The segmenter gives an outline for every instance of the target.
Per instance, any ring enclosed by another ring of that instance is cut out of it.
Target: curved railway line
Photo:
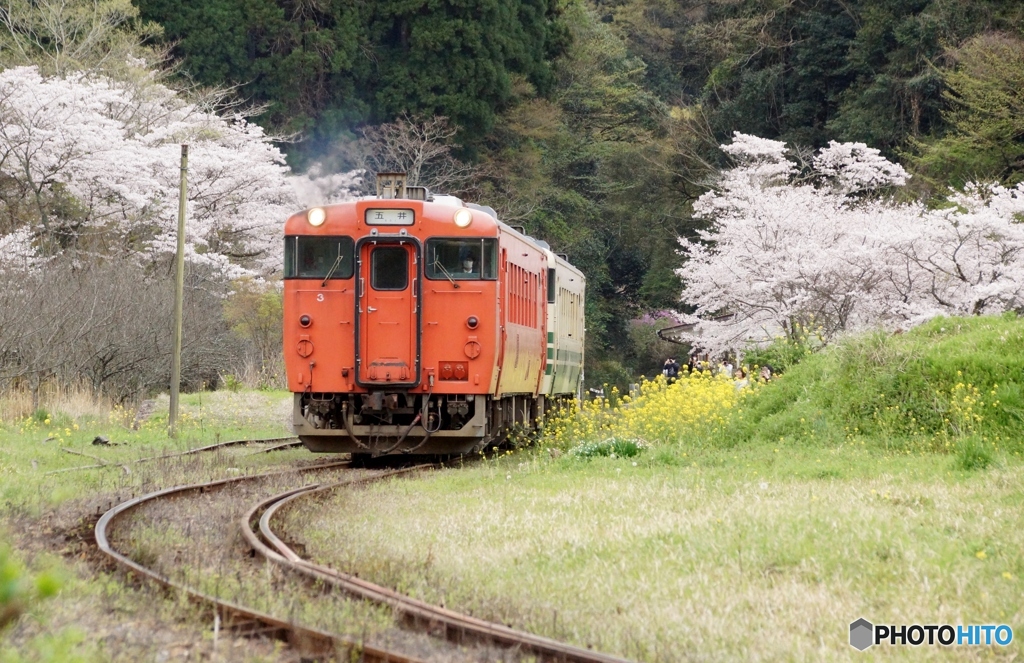
[[[214,606],[218,621],[240,632],[267,635],[286,641],[301,652],[319,655],[331,653],[341,649],[350,651],[361,650],[365,661],[414,661],[393,656],[391,652],[365,651],[352,639],[301,626],[268,614],[217,597],[185,584],[135,561],[126,555],[114,549],[110,542],[109,531],[117,520],[126,516],[143,505],[157,500],[178,497],[188,493],[216,490],[235,484],[269,477],[282,472],[267,473],[180,486],[157,491],[123,502],[104,513],[96,524],[95,535],[99,549],[118,564],[143,577],[171,589],[178,590],[194,601]],[[306,468],[311,471],[348,466],[347,461]],[[298,472],[304,470],[287,470],[283,472]]]
[[[398,472],[347,482],[340,482],[322,486],[311,486],[284,492],[255,505],[243,518],[240,524],[247,542],[264,557],[292,571],[322,582],[363,599],[388,606],[405,617],[406,621],[457,643],[470,641],[486,643],[527,653],[539,660],[573,663],[625,663],[623,659],[521,631],[417,600],[384,587],[302,558],[273,531],[270,523],[278,511],[299,499],[346,487],[378,481]]]
[[[426,603],[301,557],[272,528],[273,518],[280,510],[325,493],[414,472],[431,466],[420,465],[396,469],[371,470],[372,474],[295,487],[261,500],[247,510],[238,523],[243,538],[252,551],[289,573],[308,579],[311,585],[329,587],[352,597],[386,607],[402,618],[407,628],[434,636],[457,646],[469,645],[498,648],[504,652],[500,657],[525,655],[531,660],[556,661],[571,663],[623,663],[623,659],[534,635]],[[138,561],[114,547],[112,531],[126,523],[131,515],[165,500],[172,501],[222,492],[243,484],[295,475],[350,470],[349,461],[334,461],[309,466],[236,477],[163,489],[118,504],[102,515],[95,527],[95,538],[100,551],[123,568],[184,595],[194,602],[214,607],[216,623],[237,634],[270,637],[285,641],[302,655],[320,657],[341,656],[346,660],[409,662],[424,660],[391,648],[368,644],[361,639],[299,624],[295,619],[282,617],[216,596]],[[190,451],[186,454],[240,444],[244,441],[230,441]],[[223,537],[230,537],[234,532],[224,532]]]

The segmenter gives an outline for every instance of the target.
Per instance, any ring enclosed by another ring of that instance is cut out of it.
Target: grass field
[[[57,393],[36,412],[28,411],[26,394],[0,395],[0,549],[0,628],[5,620],[4,610],[14,605],[27,611],[16,624],[9,624],[0,635],[0,662],[31,661],[90,661],[190,660],[213,652],[207,614],[190,605],[167,599],[158,589],[125,583],[122,576],[97,571],[90,526],[98,513],[116,503],[157,488],[224,477],[225,471],[250,473],[311,457],[300,449],[253,455],[253,449],[237,446],[217,453],[136,464],[137,459],[181,451],[224,440],[284,436],[292,398],[285,392],[220,392],[183,395],[180,435],[172,440],[166,433],[168,399],[165,395],[147,406],[150,415],[98,403],[82,393]],[[272,646],[235,649],[232,642],[221,642],[219,660],[284,661]],[[106,437],[111,445],[92,445],[97,435]]]
[[[849,623],[862,616],[876,623],[1007,623],[1021,634],[1024,587],[1024,477],[1021,394],[1024,377],[1024,325],[1012,317],[996,319],[938,320],[908,334],[861,337],[808,359],[774,383],[741,393],[733,385],[702,376],[673,386],[648,385],[643,396],[617,410],[598,402],[580,414],[551,421],[541,447],[471,466],[338,495],[314,517],[291,515],[290,530],[316,558],[425,599],[530,630],[642,660],[832,660],[864,655],[848,646]],[[889,657],[1018,658],[1020,635],[1009,647],[945,649],[939,647],[874,649]]]
[[[220,391],[182,395],[178,437],[167,436],[168,400],[166,395],[151,402],[149,415],[141,419],[138,410],[89,404],[82,395],[29,414],[0,420],[0,504],[7,509],[35,513],[85,495],[147,485],[151,475],[145,463],[125,472],[119,465],[145,457],[181,451],[206,444],[233,439],[278,437],[290,434],[286,426],[290,414],[291,398],[288,392],[240,392]],[[72,468],[98,464],[107,462],[112,466],[103,470],[67,471]],[[94,445],[92,441],[101,436],[109,440],[110,446]],[[25,410],[9,407],[0,409],[19,413]]]
[[[1013,317],[934,321],[907,334],[862,336],[807,358],[773,383],[739,391],[731,381],[696,375],[671,386],[648,382],[639,398],[614,397],[550,419],[537,446],[465,466],[339,493],[315,513],[284,512],[289,535],[319,559],[431,601],[554,637],[647,661],[718,660],[835,660],[860,657],[1020,659],[1024,600],[1024,325]],[[188,395],[181,437],[168,440],[164,398],[147,418],[68,397],[27,413],[24,402],[0,402],[0,607],[25,599],[29,614],[3,632],[0,660],[288,660],[287,653],[236,641],[214,652],[208,615],[100,570],[89,556],[88,526],[95,514],[132,494],[311,458],[303,449],[251,456],[246,448],[182,460],[134,463],[136,459],[229,439],[286,435],[289,394],[220,392]],[[847,644],[848,624],[861,616],[877,623],[1009,623],[1017,637],[1008,648],[879,647],[859,654]],[[172,554],[186,521],[147,531],[150,554]],[[260,593],[263,585],[236,574],[238,595]],[[383,629],[383,616],[370,611],[367,625]],[[108,437],[112,446],[93,446],[97,434]]]

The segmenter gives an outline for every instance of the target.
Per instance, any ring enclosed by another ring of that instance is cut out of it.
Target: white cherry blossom
[[[972,185],[951,198],[949,209],[930,210],[917,203],[896,202],[885,192],[906,182],[908,173],[863,144],[832,143],[813,158],[810,173],[797,171],[797,164],[788,159],[783,143],[737,134],[732,144],[723,147],[738,164],[723,173],[716,187],[698,200],[694,212],[710,222],[698,241],[680,240],[686,261],[679,271],[684,283],[682,301],[696,309],[685,321],[698,324],[691,336],[697,345],[714,352],[742,348],[746,343],[764,343],[779,335],[795,335],[810,326],[827,340],[843,333],[877,327],[906,327],[939,315],[971,315],[1020,308],[1024,303],[1024,226],[1016,221],[1024,212],[1024,185],[1013,188]]]
[[[34,67],[17,67],[0,71],[0,172],[17,181],[37,200],[35,217],[18,229],[18,246],[25,247],[26,231],[33,239],[28,245],[42,248],[58,227],[74,227],[75,238],[102,237],[105,252],[121,246],[140,260],[153,260],[175,250],[179,179],[180,143],[189,143],[187,254],[193,262],[216,268],[227,277],[278,270],[281,260],[278,232],[285,218],[299,207],[283,155],[258,126],[241,117],[221,117],[185,102],[169,89],[153,81],[141,86],[78,73],[46,78]],[[58,194],[70,195],[78,204],[71,218],[63,218],[59,206],[47,205],[47,199]],[[15,255],[4,251],[0,261]],[[82,250],[96,250],[93,243]]]

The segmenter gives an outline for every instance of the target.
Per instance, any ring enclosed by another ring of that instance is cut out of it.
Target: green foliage
[[[617,458],[615,457],[630,458],[637,456],[647,448],[643,442],[637,439],[622,439],[610,438],[599,442],[585,442],[571,449],[569,453],[574,456],[582,458],[605,457]]]
[[[781,374],[808,357],[824,346],[824,340],[821,334],[821,328],[814,325],[813,315],[811,320],[806,323],[796,321],[792,323],[790,331],[787,335],[776,339],[766,347],[749,347],[744,354],[743,364],[749,367],[769,367],[774,374]]]
[[[525,81],[518,85],[512,107],[499,118],[485,166],[487,184],[476,197],[493,204],[505,218],[519,214],[529,234],[543,238],[585,272],[588,281],[586,370],[588,386],[605,382],[622,385],[637,379],[642,351],[632,340],[630,322],[656,306],[672,307],[678,299],[678,280],[674,278],[676,236],[693,225],[685,211],[689,200],[679,197],[672,174],[661,166],[668,151],[662,141],[668,109],[643,87],[645,63],[629,53],[626,44],[583,3],[570,3],[562,14],[571,38],[567,51],[554,62],[554,93],[551,100],[538,98]],[[518,201],[512,205],[500,205],[503,200]]]
[[[1011,313],[1002,317],[938,318],[905,334],[875,333],[852,338],[806,358],[743,405],[742,416],[734,416],[718,436],[719,443],[732,445],[746,440],[807,444],[869,444],[890,454],[929,451],[960,454],[962,466],[982,467],[988,454],[1024,455],[1024,322]]]
[[[0,661],[7,663],[86,663],[109,660],[109,656],[105,657],[96,652],[97,646],[81,628],[69,627],[53,632],[42,632],[16,647],[5,648],[0,642]]]
[[[937,69],[949,48],[987,30],[1019,30],[1022,9],[1019,3],[1003,0],[962,3],[939,0],[856,0],[836,4],[807,1],[756,0],[707,4],[694,0],[672,3],[665,0],[591,0],[605,18],[628,42],[632,51],[648,62],[648,88],[674,103],[699,104],[721,141],[735,130],[816,147],[831,139],[864,141],[891,154],[913,139],[941,131],[946,124],[943,76]]]
[[[635,359],[631,362],[635,373],[647,376],[656,376],[661,374],[664,362],[668,357],[673,356],[680,360],[680,364],[685,364],[685,349],[678,344],[662,340],[656,333],[660,330],[678,324],[675,318],[669,315],[654,316],[650,315],[631,321],[628,332],[632,347],[635,353]],[[621,388],[625,388],[624,384],[618,384]]]
[[[224,388],[232,392],[238,392],[241,387],[243,386],[241,381],[233,374],[225,374],[221,376],[221,378]]]
[[[53,573],[45,572],[33,578],[26,571],[14,558],[10,549],[5,546],[0,546],[0,632],[17,618],[33,602],[54,596],[60,590],[60,583]]]
[[[983,470],[994,464],[993,450],[985,442],[973,436],[961,441],[956,450],[954,467],[959,470],[966,471]]]
[[[241,279],[233,282],[233,291],[224,302],[224,316],[233,333],[245,345],[249,371],[252,375],[246,376],[226,375],[222,376],[226,386],[234,391],[245,382],[260,388],[276,385],[283,375],[282,353],[283,323],[283,294],[278,283],[254,281],[250,279]]]
[[[774,340],[770,345],[763,348],[751,348],[744,355],[743,364],[750,367],[770,367],[773,373],[780,374],[785,372],[798,363],[811,355],[813,351],[808,344],[797,342],[791,342],[785,338]]]
[[[368,3],[317,3],[264,0],[214,0],[198,3],[175,0],[140,0],[143,17],[164,25],[166,38],[195,80],[208,85],[241,84],[244,96],[270,104],[268,122],[279,129],[310,130],[316,139],[303,148],[320,151],[352,125],[368,120],[387,121],[401,114],[449,116],[473,136],[492,127],[495,113],[510,99],[512,75],[524,75],[541,93],[551,89],[552,77],[549,60],[564,47],[564,29],[559,25],[557,5],[546,0],[465,0],[451,3],[392,1]]]
[[[158,24],[140,19],[139,9],[129,0],[13,0],[5,3],[0,31],[0,66],[37,65],[44,71],[62,74],[78,70],[100,71],[117,79],[138,78],[137,63],[139,59],[154,61],[158,59],[143,43],[160,37],[162,30]]]
[[[940,186],[944,183],[959,187],[968,182],[998,181],[1009,186],[1024,180],[1024,40],[1013,35],[985,33],[972,38],[953,52],[956,65],[942,74],[947,88],[945,95],[950,105],[943,113],[949,129],[942,138],[917,142],[919,153],[914,160],[918,170]]]

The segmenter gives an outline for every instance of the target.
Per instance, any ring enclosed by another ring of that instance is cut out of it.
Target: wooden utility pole
[[[187,178],[188,144],[181,144],[180,192],[178,218],[176,263],[176,279],[175,288],[172,372],[170,391],[169,431],[170,437],[176,437],[177,433],[176,429],[179,405],[179,395],[181,372],[182,323],[183,311],[184,269],[184,256]]]

